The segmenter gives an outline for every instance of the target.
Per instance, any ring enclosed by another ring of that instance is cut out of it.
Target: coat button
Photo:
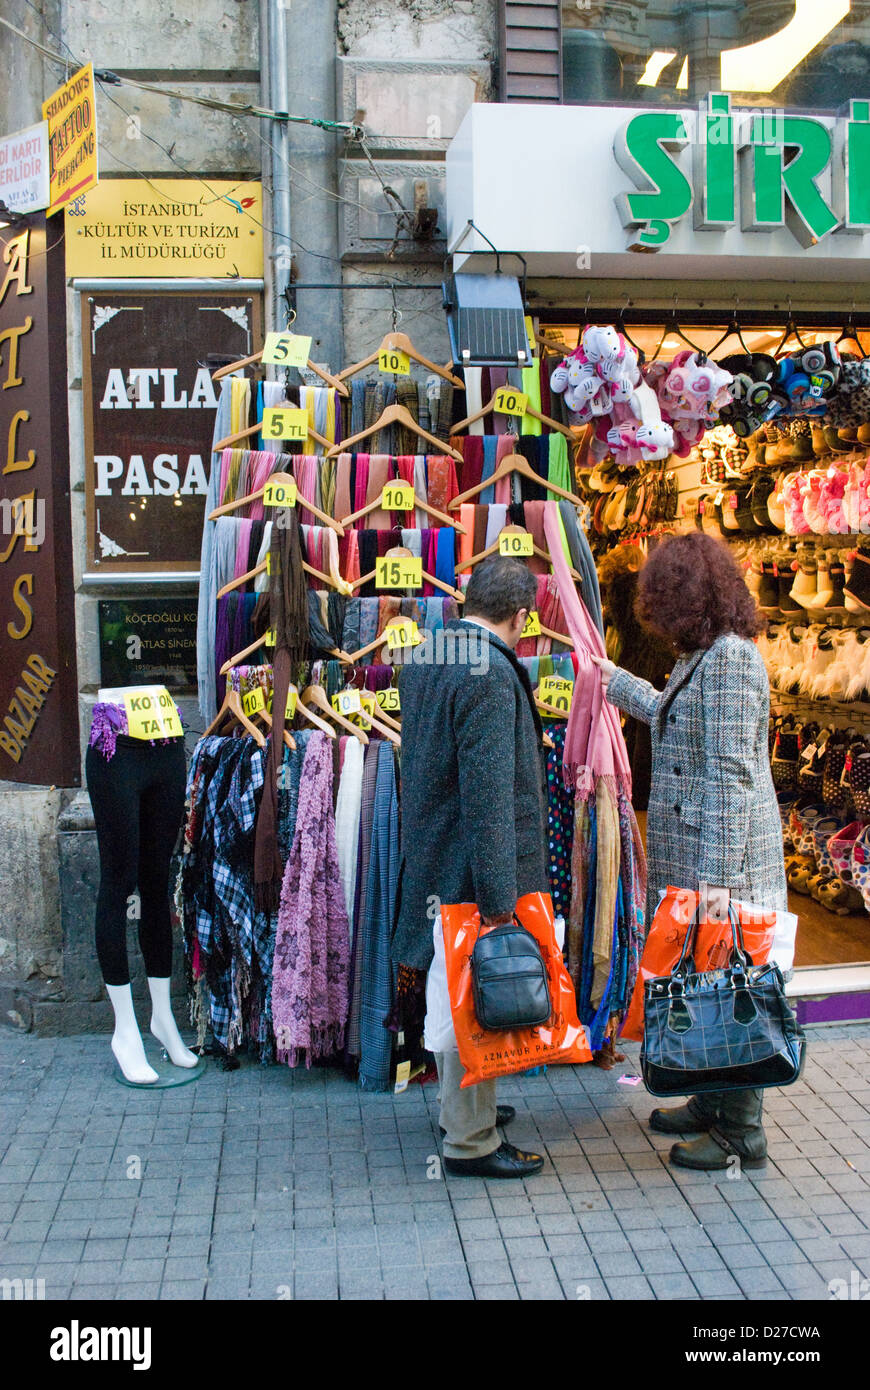
[[[672,725],[676,722],[676,718],[673,714],[669,714],[669,721]]]
[[[681,805],[678,803],[676,803],[673,808],[676,814],[681,814]]]
[[[673,770],[675,775],[679,776],[680,774],[681,776],[681,768],[678,766],[674,766]]]

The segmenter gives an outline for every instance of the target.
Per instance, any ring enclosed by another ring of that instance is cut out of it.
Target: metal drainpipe
[[[289,139],[287,123],[264,121],[264,133],[271,145],[272,208],[268,240],[271,269],[271,301],[269,312],[272,328],[279,330],[286,328],[286,308],[283,297],[283,290],[289,282],[291,265],[291,211],[290,178],[288,165]],[[263,92],[264,103],[276,111],[288,111],[288,92],[286,50],[286,12],[282,0],[260,0],[260,37],[261,83],[266,80],[269,88]]]

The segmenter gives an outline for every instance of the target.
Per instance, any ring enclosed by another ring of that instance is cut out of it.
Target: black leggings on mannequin
[[[101,874],[96,913],[96,949],[104,981],[111,986],[130,983],[126,943],[128,899],[138,886],[140,901],[139,939],[148,977],[167,977],[171,974],[172,938],[169,898],[170,863],[183,817],[186,780],[186,766],[183,739],[156,744],[119,735],[114,756],[108,760],[94,747],[87,748],[85,769],[98,840]]]

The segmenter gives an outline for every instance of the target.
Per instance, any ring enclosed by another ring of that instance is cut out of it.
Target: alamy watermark
[[[41,546],[45,538],[45,501],[28,496],[24,497],[0,499],[0,533],[10,536],[24,537],[28,545]]]

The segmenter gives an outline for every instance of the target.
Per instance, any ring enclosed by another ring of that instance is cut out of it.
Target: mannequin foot
[[[116,1031],[112,1038],[111,1045],[114,1056],[126,1080],[133,1083],[143,1085],[156,1082],[159,1078],[157,1073],[147,1062],[141,1038],[137,1030],[136,1034],[120,1033]]]
[[[197,1065],[199,1058],[186,1047],[179,1033],[173,1017],[168,1020],[152,1015],[150,1030],[155,1039],[164,1047],[173,1065],[191,1069]]]

